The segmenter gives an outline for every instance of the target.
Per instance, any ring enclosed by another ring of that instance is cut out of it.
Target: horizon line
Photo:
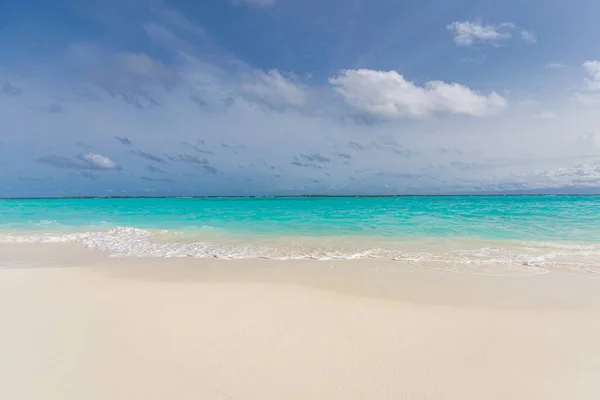
[[[365,195],[329,195],[315,194],[293,195],[207,195],[185,196],[84,196],[48,196],[16,197],[0,197],[0,200],[50,200],[73,199],[193,199],[226,198],[378,198],[401,197],[600,197],[600,193],[537,193],[508,193],[504,194],[397,194],[387,195],[383,194]]]

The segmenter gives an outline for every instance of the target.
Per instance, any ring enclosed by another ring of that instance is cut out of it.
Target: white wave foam
[[[548,242],[524,242],[525,245],[533,247],[551,249],[574,250],[585,251],[589,251],[600,252],[600,244],[595,243],[583,244],[566,243]]]
[[[40,221],[39,221],[38,225],[43,226],[53,225],[57,225],[58,223],[58,221],[56,220],[42,220]]]
[[[349,239],[355,247],[332,245],[327,241],[314,239],[309,243],[292,241],[286,242],[234,242],[196,241],[176,234],[177,242],[164,240],[173,238],[173,232],[144,230],[130,227],[119,227],[107,231],[55,234],[0,235],[0,243],[76,243],[85,247],[107,252],[114,256],[127,257],[184,257],[230,259],[322,260],[345,260],[372,259],[402,262],[421,267],[457,272],[511,275],[526,275],[543,273],[554,270],[591,274],[600,274],[600,244],[522,243],[520,247],[484,246],[473,248],[460,248],[464,243],[450,242],[443,248],[423,250],[412,248],[382,248],[361,244],[355,239]]]

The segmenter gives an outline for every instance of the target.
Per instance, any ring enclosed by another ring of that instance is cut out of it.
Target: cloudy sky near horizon
[[[431,0],[419,2],[387,0],[108,0],[0,1],[0,196],[129,195],[367,194],[521,192],[600,192],[600,8],[597,0],[533,0],[517,1]]]

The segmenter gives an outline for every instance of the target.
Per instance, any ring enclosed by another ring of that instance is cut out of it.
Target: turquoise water
[[[595,273],[600,266],[600,197],[541,196],[491,197],[424,197],[270,198],[69,199],[29,200],[0,200],[0,242],[46,242],[71,241],[124,256],[188,256],[197,257],[294,259],[381,258],[455,270],[462,264],[470,269],[503,268],[530,270],[537,268],[564,269]]]

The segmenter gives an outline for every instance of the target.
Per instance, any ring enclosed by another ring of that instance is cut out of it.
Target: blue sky
[[[0,196],[122,195],[351,194],[529,192],[600,192],[600,23],[600,2],[589,0],[466,1],[314,0],[110,0],[0,1]]]

